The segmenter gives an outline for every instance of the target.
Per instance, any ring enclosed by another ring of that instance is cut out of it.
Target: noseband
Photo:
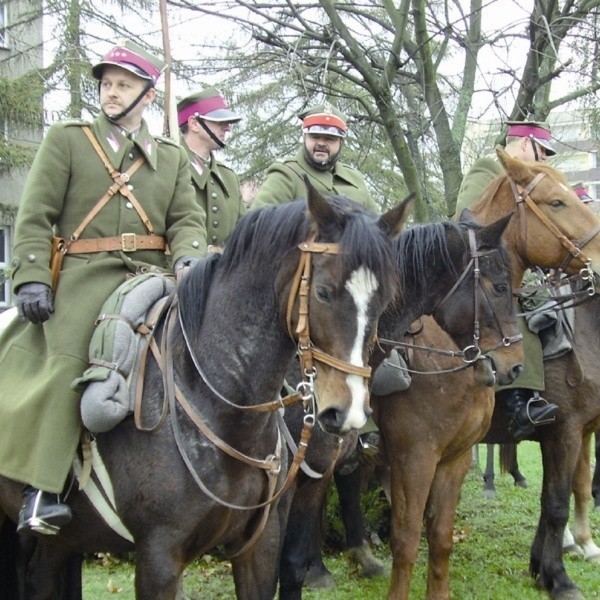
[[[524,204],[526,204],[554,236],[558,239],[568,252],[568,253],[559,269],[564,271],[573,258],[578,258],[585,266],[581,273],[589,277],[591,270],[591,260],[580,250],[600,232],[600,225],[594,228],[580,240],[571,240],[546,216],[532,199],[530,195],[533,190],[547,174],[540,171],[525,188],[509,179],[518,210],[518,216],[520,231],[521,254],[531,267],[527,251],[527,223]]]

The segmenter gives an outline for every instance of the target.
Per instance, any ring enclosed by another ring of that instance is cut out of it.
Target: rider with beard
[[[261,186],[252,204],[252,209],[272,204],[282,204],[300,198],[306,198],[306,187],[303,178],[306,174],[317,190],[325,196],[338,195],[344,196],[368,208],[374,212],[379,212],[378,207],[368,191],[362,173],[338,161],[348,130],[347,119],[341,112],[329,105],[319,104],[297,114],[302,121],[303,144],[294,156],[274,163],[269,167],[265,180]]]
[[[206,252],[205,216],[195,200],[186,152],[170,139],[152,135],[142,115],[156,98],[155,84],[166,64],[129,41],[113,48],[91,71],[98,83],[101,111],[92,122],[78,120],[53,124],[42,141],[27,178],[16,219],[11,266],[12,283],[20,318],[9,323],[0,340],[0,421],[4,426],[0,442],[0,474],[25,484],[18,526],[19,533],[56,534],[72,517],[64,498],[59,496],[65,487],[81,434],[80,391],[71,384],[89,367],[89,347],[96,320],[107,297],[132,275],[145,272],[169,273],[200,259]],[[50,269],[53,235],[63,239],[62,264]]]

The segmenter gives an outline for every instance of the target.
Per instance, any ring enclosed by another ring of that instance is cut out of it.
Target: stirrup
[[[60,527],[52,525],[37,517],[33,516],[25,522],[23,527],[21,529],[21,533],[26,533],[27,529],[28,530],[46,535],[56,535],[60,532]]]
[[[533,420],[530,414],[530,405],[538,402],[543,404],[550,405],[548,401],[537,393],[533,393],[535,394],[527,401],[526,408],[526,413],[527,417],[531,423],[534,427],[546,425],[552,423],[556,421],[556,416],[551,416],[545,419],[537,420]]]

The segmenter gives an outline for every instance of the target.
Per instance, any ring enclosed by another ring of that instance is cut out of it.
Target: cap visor
[[[242,117],[238,115],[227,109],[219,109],[210,112],[204,115],[198,115],[203,119],[215,122],[238,122],[242,120]]]
[[[553,147],[552,147],[548,141],[539,139],[540,138],[534,138],[537,143],[546,150],[547,157],[548,156],[552,156],[556,154],[556,152]]]

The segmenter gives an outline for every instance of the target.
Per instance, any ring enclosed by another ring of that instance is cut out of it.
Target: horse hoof
[[[600,564],[600,553],[596,553],[598,554],[589,555],[591,556],[586,557],[586,561],[595,564]]]
[[[376,576],[385,575],[385,568],[382,562],[380,561],[373,555],[369,545],[365,542],[362,546],[349,549],[347,555],[350,562],[359,566],[361,569],[359,576],[365,578],[371,578]]]
[[[577,544],[571,544],[564,547],[563,550],[563,554],[567,554],[579,558],[584,558],[585,555],[583,549]]]
[[[304,587],[311,589],[332,589],[336,588],[336,584],[330,572],[325,569],[321,569],[311,568],[307,573],[304,583]]]
[[[495,499],[496,495],[496,494],[495,490],[485,490],[484,489],[483,494],[484,499],[489,500],[491,500]]]
[[[526,479],[522,479],[514,482],[514,485],[521,488],[526,489],[530,486],[528,486],[528,482]]]
[[[585,598],[579,590],[576,588],[574,589],[566,590],[561,592],[557,594],[552,594],[553,600],[585,600]]]

